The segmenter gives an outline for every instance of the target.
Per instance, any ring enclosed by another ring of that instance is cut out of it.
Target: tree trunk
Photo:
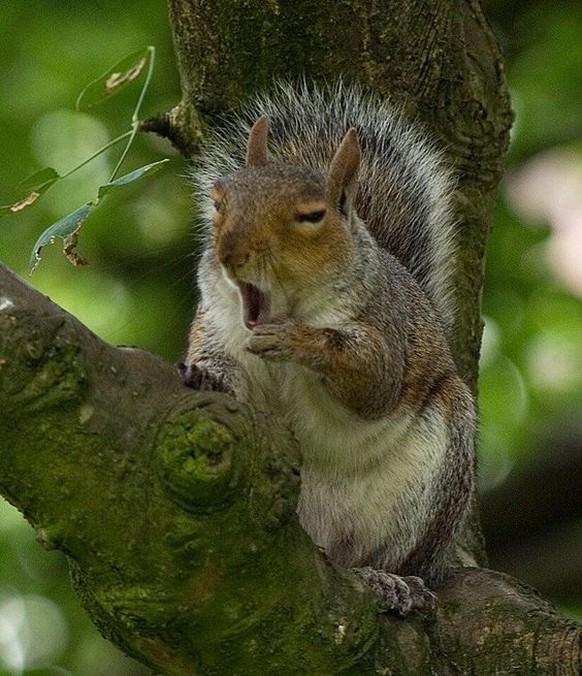
[[[299,487],[298,449],[285,428],[225,396],[187,390],[172,367],[145,351],[109,347],[50,301],[1,268],[0,273],[0,492],[21,510],[37,531],[40,544],[66,552],[81,600],[100,630],[124,651],[165,674],[404,674],[579,673],[581,632],[529,589],[501,574],[477,568],[457,570],[437,589],[439,607],[401,619],[380,613],[380,600],[349,573],[330,563],[300,529],[294,510]],[[258,88],[268,87],[274,77],[305,74],[310,79],[352,78],[391,98],[431,127],[445,143],[460,175],[457,203],[462,254],[457,277],[458,330],[453,351],[463,377],[475,389],[481,329],[480,309],[484,248],[511,119],[498,51],[476,2],[441,2],[262,0],[168,0],[184,96],[177,108],[143,125],[169,136],[187,155],[217,115],[233,108]],[[482,560],[477,529],[471,528],[466,545]]]

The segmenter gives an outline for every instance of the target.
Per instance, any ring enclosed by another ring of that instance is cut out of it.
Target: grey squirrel
[[[342,84],[324,89],[283,85],[248,105],[241,114],[209,138],[192,172],[203,221],[203,250],[198,271],[200,297],[184,367],[185,382],[195,388],[223,390],[271,414],[285,416],[301,445],[302,461],[298,515],[303,528],[336,564],[354,569],[361,579],[383,594],[387,607],[401,614],[432,604],[434,598],[427,586],[439,581],[450,566],[457,564],[456,541],[466,517],[474,486],[473,451],[475,416],[473,397],[458,375],[449,348],[455,317],[449,294],[455,265],[454,223],[449,213],[453,181],[439,154],[415,126],[405,123],[389,104],[363,94],[359,88]]]

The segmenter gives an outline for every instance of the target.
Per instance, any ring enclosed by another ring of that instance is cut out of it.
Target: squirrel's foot
[[[180,362],[177,366],[185,385],[199,391],[207,391],[226,392],[229,390],[221,379],[195,364],[186,365]]]
[[[382,596],[386,604],[386,610],[396,612],[402,616],[406,616],[411,610],[435,607],[436,597],[425,585],[421,577],[411,576],[400,576],[369,567],[353,568],[356,575],[372,589]]]

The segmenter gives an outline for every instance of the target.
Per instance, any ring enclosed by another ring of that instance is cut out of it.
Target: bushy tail
[[[401,114],[388,102],[364,94],[359,87],[339,83],[325,88],[303,85],[278,84],[273,91],[251,100],[234,119],[229,120],[210,138],[194,171],[194,178],[203,197],[217,177],[234,171],[243,165],[249,128],[260,115],[267,115],[271,121],[270,151],[274,159],[293,164],[306,164],[326,172],[342,137],[351,126],[357,129],[363,155],[360,173],[360,187],[355,209],[379,244],[398,258],[416,278],[436,310],[450,339],[453,331],[454,313],[451,298],[451,289],[455,263],[454,228],[450,205],[455,182],[441,154],[417,127],[404,121]]]

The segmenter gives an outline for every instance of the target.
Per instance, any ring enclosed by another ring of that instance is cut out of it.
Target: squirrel
[[[248,104],[243,112],[211,135],[192,171],[203,222],[203,249],[198,270],[200,301],[192,327],[183,372],[185,383],[195,388],[225,391],[273,415],[283,415],[299,441],[302,454],[301,487],[297,510],[301,525],[332,561],[351,570],[383,596],[386,608],[401,614],[435,604],[430,586],[442,580],[450,566],[459,565],[456,542],[466,518],[474,487],[475,406],[471,393],[458,374],[450,350],[455,311],[450,294],[456,255],[451,199],[455,184],[441,154],[416,126],[406,122],[391,105],[342,82],[325,90],[306,86],[283,85]]]

